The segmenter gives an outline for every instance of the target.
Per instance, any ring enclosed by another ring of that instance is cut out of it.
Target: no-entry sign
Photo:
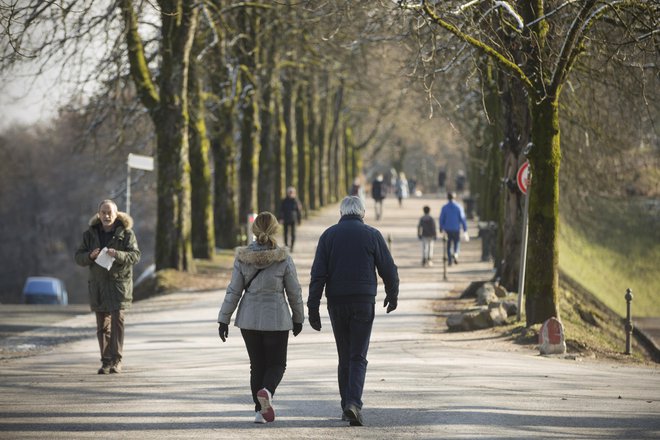
[[[530,179],[529,165],[529,161],[527,161],[523,164],[522,164],[517,173],[517,184],[520,190],[523,194],[527,194],[527,190],[529,185]]]

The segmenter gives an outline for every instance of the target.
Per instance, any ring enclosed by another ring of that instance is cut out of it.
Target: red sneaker
[[[275,419],[275,413],[274,409],[272,405],[272,396],[269,390],[265,388],[259,390],[257,394],[257,398],[261,406],[261,410],[260,412],[266,422],[273,422]]]

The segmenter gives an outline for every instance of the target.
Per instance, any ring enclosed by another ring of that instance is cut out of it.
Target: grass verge
[[[626,315],[626,303],[624,297],[627,287],[633,290],[633,316],[660,316],[660,212],[651,205],[649,199],[633,199],[618,201],[601,198],[592,200],[592,209],[577,215],[564,217],[560,229],[559,253],[561,270],[578,282],[621,317]]]

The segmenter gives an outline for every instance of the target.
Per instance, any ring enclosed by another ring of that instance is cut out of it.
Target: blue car
[[[22,295],[23,303],[28,304],[45,304],[68,305],[68,294],[63,282],[60,279],[51,277],[28,277],[24,286]]]

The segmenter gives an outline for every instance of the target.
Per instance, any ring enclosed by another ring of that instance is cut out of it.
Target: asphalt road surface
[[[503,350],[507,346],[480,336],[447,334],[444,319],[433,312],[433,303],[446,297],[450,291],[463,288],[471,281],[491,278],[490,264],[480,262],[480,245],[478,239],[464,244],[459,265],[449,268],[447,281],[443,281],[441,267],[422,268],[415,228],[424,204],[429,204],[436,218],[443,199],[407,199],[400,209],[393,198],[386,199],[383,219],[376,223],[368,211],[366,220],[391,238],[392,250],[400,271],[401,282],[399,308],[388,316],[380,306],[384,296],[381,288],[369,356],[363,413],[367,427],[350,427],[342,421],[336,379],[336,352],[326,311],[322,308],[322,330],[319,334],[306,325],[299,337],[290,338],[287,371],[274,399],[277,421],[266,425],[255,425],[249,386],[249,364],[239,330],[231,325],[227,343],[222,344],[217,335],[216,315],[225,292],[179,293],[140,302],[128,313],[123,374],[96,375],[99,364],[92,314],[82,313],[31,332],[47,332],[59,328],[76,335],[63,344],[0,361],[0,438],[15,439],[189,439],[393,439],[660,439],[660,370],[653,366],[632,366],[587,359],[577,361],[562,357],[543,357],[533,350]],[[316,241],[322,230],[338,220],[338,206],[332,206],[302,223],[294,256],[302,284],[307,284]],[[474,223],[470,234],[477,235]]]

